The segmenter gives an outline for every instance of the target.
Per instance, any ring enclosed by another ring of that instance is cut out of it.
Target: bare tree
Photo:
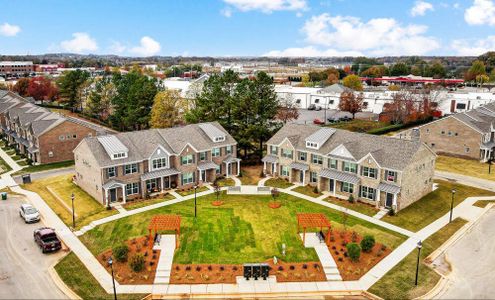
[[[294,101],[292,93],[283,98],[279,100],[279,106],[277,111],[276,118],[280,120],[285,124],[290,121],[295,120],[299,117],[299,109],[298,111],[299,105]]]

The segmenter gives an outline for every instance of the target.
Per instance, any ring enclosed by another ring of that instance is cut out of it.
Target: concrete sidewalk
[[[440,179],[458,182],[458,183],[483,189],[493,191],[495,192],[495,181],[487,180],[479,178],[464,175],[460,174],[435,170],[435,178]]]

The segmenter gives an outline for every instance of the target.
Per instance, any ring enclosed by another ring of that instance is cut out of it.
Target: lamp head
[[[456,193],[456,189],[452,189],[452,193],[455,194]]]
[[[111,256],[108,260],[108,263],[111,267],[113,263],[113,260]]]
[[[421,249],[422,247],[422,242],[420,241],[418,241],[417,246],[418,249]]]

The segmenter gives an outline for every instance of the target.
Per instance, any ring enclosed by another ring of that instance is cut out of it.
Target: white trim
[[[187,142],[180,152],[177,153],[177,155],[180,155],[188,145],[197,153],[202,151],[198,151],[193,145],[188,142]]]
[[[356,162],[359,164],[365,160],[366,158],[370,156],[380,169],[382,168],[378,162],[376,160],[371,153],[370,151],[368,154],[364,156],[359,160]]]
[[[341,157],[345,158],[352,159],[355,161],[357,160],[343,144],[340,144],[340,145],[336,147],[327,154],[327,156],[334,156]],[[340,155],[339,156],[336,152],[338,151],[343,151],[346,156]]]
[[[286,137],[282,140],[283,141],[276,146],[280,148],[280,144],[281,146],[285,141],[286,139],[295,151],[296,150],[295,146],[292,144],[288,138],[289,137]]]

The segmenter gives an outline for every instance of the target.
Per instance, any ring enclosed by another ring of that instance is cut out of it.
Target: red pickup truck
[[[36,229],[34,232],[34,240],[42,250],[42,253],[53,252],[57,251],[61,249],[61,242],[57,236],[53,228],[43,227],[42,228]]]

